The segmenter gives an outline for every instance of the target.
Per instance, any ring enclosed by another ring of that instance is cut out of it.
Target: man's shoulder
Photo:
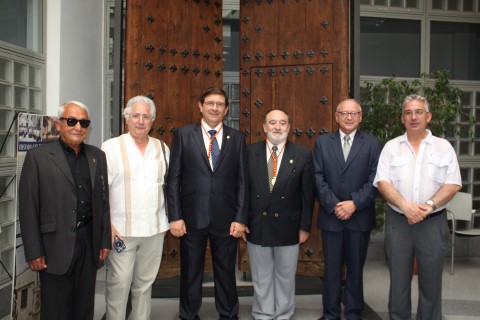
[[[35,154],[39,154],[49,152],[59,147],[60,147],[58,140],[54,140],[54,141],[46,143],[43,143],[28,150],[28,153]]]
[[[369,142],[379,143],[379,139],[375,136],[369,133],[362,131],[358,131],[357,134],[360,138],[364,139]]]
[[[302,153],[310,153],[310,150],[304,146],[300,144],[288,141],[287,143],[287,147],[291,150],[295,152]]]
[[[92,145],[88,144],[84,144],[85,151],[87,152],[100,154],[104,154],[104,151],[99,148],[99,147]]]

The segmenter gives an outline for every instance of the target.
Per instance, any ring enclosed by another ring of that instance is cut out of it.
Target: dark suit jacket
[[[314,199],[314,183],[312,159],[311,152],[305,148],[297,144],[287,142],[275,184],[271,194],[269,187],[266,148],[266,141],[261,141],[248,147],[248,156],[250,176],[250,198],[248,228],[250,232],[247,236],[248,241],[254,244],[265,246],[281,246],[299,244],[299,229],[310,232]]]
[[[171,148],[167,189],[169,211],[168,215],[169,221],[184,220],[187,228],[201,229],[207,227],[211,223],[212,230],[219,236],[228,236],[231,223],[236,222],[246,224],[247,220],[248,198],[248,172],[246,146],[244,135],[238,131],[223,125],[223,140],[216,170],[212,172],[203,138],[202,126],[198,123],[179,128],[175,133]]]
[[[53,142],[33,149],[27,153],[22,170],[19,187],[19,215],[26,260],[30,260],[45,256],[47,267],[46,272],[53,274],[64,274],[70,265],[74,250],[76,235],[77,203],[76,190],[73,178],[64,153],[58,141]],[[94,258],[98,261],[101,247],[111,249],[111,235],[109,205],[108,178],[105,154],[98,148],[85,144],[85,152],[89,165],[92,184],[93,230],[93,236]]]
[[[373,184],[381,148],[378,140],[371,135],[357,131],[354,138],[347,161],[345,163],[339,132],[323,135],[317,139],[314,152],[314,163],[315,177],[318,197],[320,201],[320,206],[318,218],[318,228],[330,231],[340,231],[345,228],[358,231],[369,231],[375,227],[375,211],[374,200],[379,193]],[[350,219],[344,221],[337,218],[333,212],[336,203],[347,200],[353,200],[356,206],[356,211]]]

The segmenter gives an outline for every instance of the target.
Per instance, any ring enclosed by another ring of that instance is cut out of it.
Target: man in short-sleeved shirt
[[[402,110],[402,121],[407,129],[405,134],[390,141],[386,144],[381,154],[374,183],[388,203],[386,230],[386,253],[391,276],[389,299],[389,315],[391,319],[411,319],[411,283],[413,272],[414,256],[418,263],[419,297],[417,315],[417,319],[441,319],[441,293],[443,266],[446,253],[447,241],[449,232],[445,208],[447,204],[461,188],[461,176],[455,151],[447,140],[433,136],[427,126],[432,118],[427,100],[423,96],[412,95],[405,98]]]

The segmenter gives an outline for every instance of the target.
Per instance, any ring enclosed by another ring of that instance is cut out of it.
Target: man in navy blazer
[[[266,114],[263,127],[268,139],[248,146],[248,151],[250,182],[250,197],[247,241],[254,292],[252,315],[254,319],[291,319],[294,313],[295,305],[295,277],[300,244],[308,239],[311,226],[314,198],[314,183],[311,151],[287,140],[290,127],[289,117],[284,111],[275,109]]]
[[[317,192],[320,203],[318,218],[318,226],[322,232],[323,252],[325,259],[324,290],[323,295],[323,319],[341,319],[342,267],[346,265],[346,280],[344,294],[345,318],[349,320],[360,319],[364,305],[363,292],[363,269],[366,257],[370,233],[375,226],[375,206],[374,201],[378,193],[373,183],[376,172],[380,151],[380,145],[378,139],[370,135],[357,130],[362,118],[361,106],[353,98],[341,102],[337,107],[335,117],[339,127],[337,132],[320,136],[316,142],[313,159]]]
[[[83,143],[87,133],[89,124],[87,107],[79,101],[69,101],[59,108],[59,118],[55,123],[61,139],[30,150],[26,155],[19,184],[19,215],[26,260],[31,270],[39,272],[41,284],[41,319],[93,319],[94,312],[95,283],[98,264],[107,257],[111,248],[111,236],[109,202],[108,176],[105,153],[98,148]]]
[[[207,240],[209,240],[213,264],[216,306],[220,319],[238,319],[238,299],[235,274],[238,238],[243,235],[247,221],[248,199],[248,171],[246,147],[244,135],[238,131],[223,124],[223,119],[228,111],[228,99],[225,92],[218,88],[208,88],[202,93],[198,105],[203,118],[199,123],[188,125],[176,130],[171,149],[167,191],[168,199],[168,216],[170,223],[170,231],[173,236],[180,237],[181,270],[180,283],[180,319],[199,319],[198,314],[202,300],[202,287]]]

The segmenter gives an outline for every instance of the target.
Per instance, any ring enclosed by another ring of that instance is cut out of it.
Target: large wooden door
[[[247,144],[264,139],[262,124],[266,110],[274,108],[282,108],[290,114],[292,122],[292,132],[288,139],[312,148],[318,135],[334,129],[333,110],[340,101],[348,96],[348,0],[239,0],[241,17],[240,72],[240,129],[247,134]],[[157,114],[151,135],[162,139],[170,145],[175,129],[200,120],[197,104],[198,94],[208,86],[222,86],[222,1],[215,0],[127,0],[126,5],[125,61],[125,101],[138,94],[147,95],[153,99],[157,107]],[[309,241],[302,246],[297,273],[307,275],[322,275],[323,271],[320,238],[314,223]],[[178,276],[180,263],[178,240],[167,234],[159,277]],[[248,256],[242,244],[240,252],[240,270],[248,271]]]
[[[241,31],[240,74],[241,94],[240,103],[244,117],[240,120],[240,126],[248,135],[248,142],[253,143],[265,138],[262,126],[266,112],[271,109],[278,108],[285,110],[291,117],[291,133],[288,139],[312,149],[316,139],[320,134],[334,130],[334,110],[339,102],[348,96],[348,0],[272,0],[270,1],[241,1],[240,19]],[[315,207],[314,219],[309,240],[301,246],[297,271],[300,275],[323,275],[323,258],[320,237],[316,224],[317,203]],[[246,247],[243,243],[240,247],[240,269],[244,271],[250,270]]]
[[[201,120],[198,105],[198,97],[205,87],[222,85],[222,1],[171,0],[127,0],[126,5],[125,58],[125,101],[136,95],[142,94],[151,97],[157,106],[157,114],[151,135],[161,139],[170,145],[176,128]],[[159,277],[165,278],[179,275],[180,261],[179,240],[168,233],[165,241]],[[207,270],[211,269],[211,262],[207,260]]]

